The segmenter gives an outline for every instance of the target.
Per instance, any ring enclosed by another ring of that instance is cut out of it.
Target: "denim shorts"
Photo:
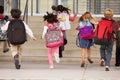
[[[79,38],[79,42],[80,48],[90,48],[93,44],[93,40],[92,39],[86,40],[82,40],[84,39]]]

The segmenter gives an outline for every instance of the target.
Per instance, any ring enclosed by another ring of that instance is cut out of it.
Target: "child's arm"
[[[34,36],[32,31],[29,27],[25,22],[23,22],[25,26],[26,32],[33,40],[37,40],[36,39]]]
[[[98,24],[98,22],[97,22],[93,19],[90,21],[94,26],[93,30],[94,29],[93,31],[95,31]]]
[[[74,29],[77,30],[78,30],[79,23],[78,21],[75,25]]]
[[[74,16],[69,18],[69,20],[73,22],[76,18],[77,14],[75,12]]]
[[[116,20],[114,23],[113,21],[112,27],[113,25],[113,30],[120,30],[120,26],[118,22]]]
[[[1,27],[1,29],[3,32],[7,31],[9,23],[11,22],[9,20],[5,25]]]
[[[42,35],[42,39],[44,39],[45,35],[47,32],[48,27],[46,26],[45,25],[43,31]]]

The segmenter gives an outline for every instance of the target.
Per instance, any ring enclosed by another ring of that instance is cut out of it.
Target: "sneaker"
[[[93,63],[93,61],[92,60],[88,58],[89,63]]]
[[[21,65],[19,65],[19,55],[17,53],[14,57],[14,59],[15,63],[14,61],[16,69],[20,69]]]
[[[100,66],[104,66],[104,61],[102,60],[100,64]]]
[[[9,48],[7,48],[3,50],[3,53],[5,53],[9,51]]]
[[[52,69],[54,68],[54,67],[53,65],[48,68]]]
[[[105,68],[105,71],[109,71],[109,68]]]
[[[21,66],[22,65],[19,65],[19,69]]]
[[[115,66],[118,70],[120,67],[120,65],[115,65]]]
[[[56,63],[60,63],[60,59],[58,54],[54,54],[55,59]]]
[[[116,66],[117,69],[120,69],[120,66]]]
[[[62,58],[64,56],[59,56],[59,58]]]
[[[85,67],[85,63],[83,63],[82,62],[81,67]]]
[[[62,53],[59,53],[59,58],[62,58],[63,57]]]

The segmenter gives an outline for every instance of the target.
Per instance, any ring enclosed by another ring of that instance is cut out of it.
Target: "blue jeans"
[[[101,59],[104,59],[105,61],[105,66],[110,66],[110,63],[112,55],[113,44],[115,44],[113,42],[109,42],[109,44],[107,45],[101,45],[100,48],[100,53]]]

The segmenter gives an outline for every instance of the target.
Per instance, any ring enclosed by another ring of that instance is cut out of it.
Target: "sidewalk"
[[[85,68],[81,68],[79,63],[75,63],[75,64],[68,62],[69,63],[64,63],[56,64],[55,62],[55,68],[53,69],[49,69],[48,63],[46,62],[24,62],[23,61],[22,66],[20,70],[16,70],[14,66],[13,62],[0,62],[0,80],[120,80],[120,69],[115,68],[115,67],[116,66],[112,65],[111,64],[110,71],[105,71],[105,68],[104,67],[100,67],[98,62],[94,62],[93,64],[86,63],[86,67]]]

